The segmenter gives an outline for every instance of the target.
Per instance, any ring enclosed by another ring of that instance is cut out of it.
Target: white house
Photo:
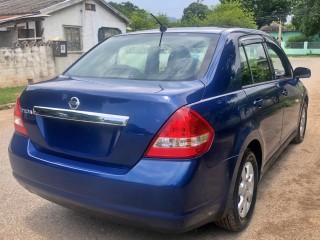
[[[125,32],[129,19],[127,18],[104,0],[0,0],[0,47],[10,47],[13,42],[31,40],[46,42],[52,40],[66,40],[68,45],[68,52],[74,52],[81,53],[85,52],[100,41],[109,36]]]
[[[84,53],[99,42],[110,36],[125,32],[129,19],[115,9],[104,0],[0,0],[0,87],[4,87],[23,86],[29,83],[36,82],[49,79],[61,73]],[[67,40],[67,55],[64,46],[58,48],[50,42],[55,40]],[[63,49],[64,55],[59,57],[55,55],[57,49]]]

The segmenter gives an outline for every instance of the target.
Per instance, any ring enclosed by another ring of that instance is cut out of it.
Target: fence
[[[281,45],[285,52],[289,55],[316,55],[320,54],[320,42],[286,42],[288,43],[282,42]]]
[[[6,87],[23,86],[33,82],[37,82],[46,79],[48,79],[56,75],[56,69],[52,52],[52,48],[50,42],[49,44],[32,42],[30,43],[16,44],[15,48],[0,48],[0,87]]]

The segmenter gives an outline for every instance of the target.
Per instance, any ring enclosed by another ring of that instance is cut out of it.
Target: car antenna
[[[159,48],[161,45],[164,32],[168,31],[167,30],[167,27],[160,22],[157,17],[156,17],[151,13],[150,13],[151,15],[157,22],[160,26],[161,37],[160,39]]]

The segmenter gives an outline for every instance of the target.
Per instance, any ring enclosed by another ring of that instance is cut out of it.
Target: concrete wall
[[[320,54],[320,48],[308,48],[308,42],[301,43],[302,48],[293,48],[287,47],[287,44],[286,44],[289,38],[297,36],[299,36],[303,33],[296,31],[290,31],[286,32],[283,32],[282,35],[282,40],[281,46],[286,53],[286,54],[291,55],[316,55]],[[278,32],[269,32],[270,35],[276,38],[278,38]],[[318,40],[320,38],[316,36],[315,35],[314,40]]]
[[[308,48],[308,42],[304,42],[303,44],[303,48],[287,48],[285,42],[283,42],[282,41],[281,46],[288,56],[289,55],[319,55],[320,53],[320,48]]]
[[[28,81],[36,82],[49,79],[56,75],[56,70],[52,54],[52,47],[45,44],[38,46],[35,43],[32,47],[27,45],[13,49],[7,48],[0,48],[0,87],[5,87],[24,86],[28,84]]]

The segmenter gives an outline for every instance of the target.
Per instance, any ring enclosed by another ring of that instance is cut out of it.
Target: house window
[[[96,11],[96,8],[95,4],[85,3],[85,9],[89,11]]]
[[[122,33],[120,29],[115,28],[101,27],[98,31],[98,41],[100,42],[106,39],[115,35],[120,34]]]
[[[67,44],[68,51],[72,52],[73,51],[82,51],[81,31],[81,27],[73,26],[64,26],[64,33]]]
[[[28,38],[34,38],[35,36],[35,30],[33,29],[18,29],[18,37],[19,39],[23,38],[21,39]]]

